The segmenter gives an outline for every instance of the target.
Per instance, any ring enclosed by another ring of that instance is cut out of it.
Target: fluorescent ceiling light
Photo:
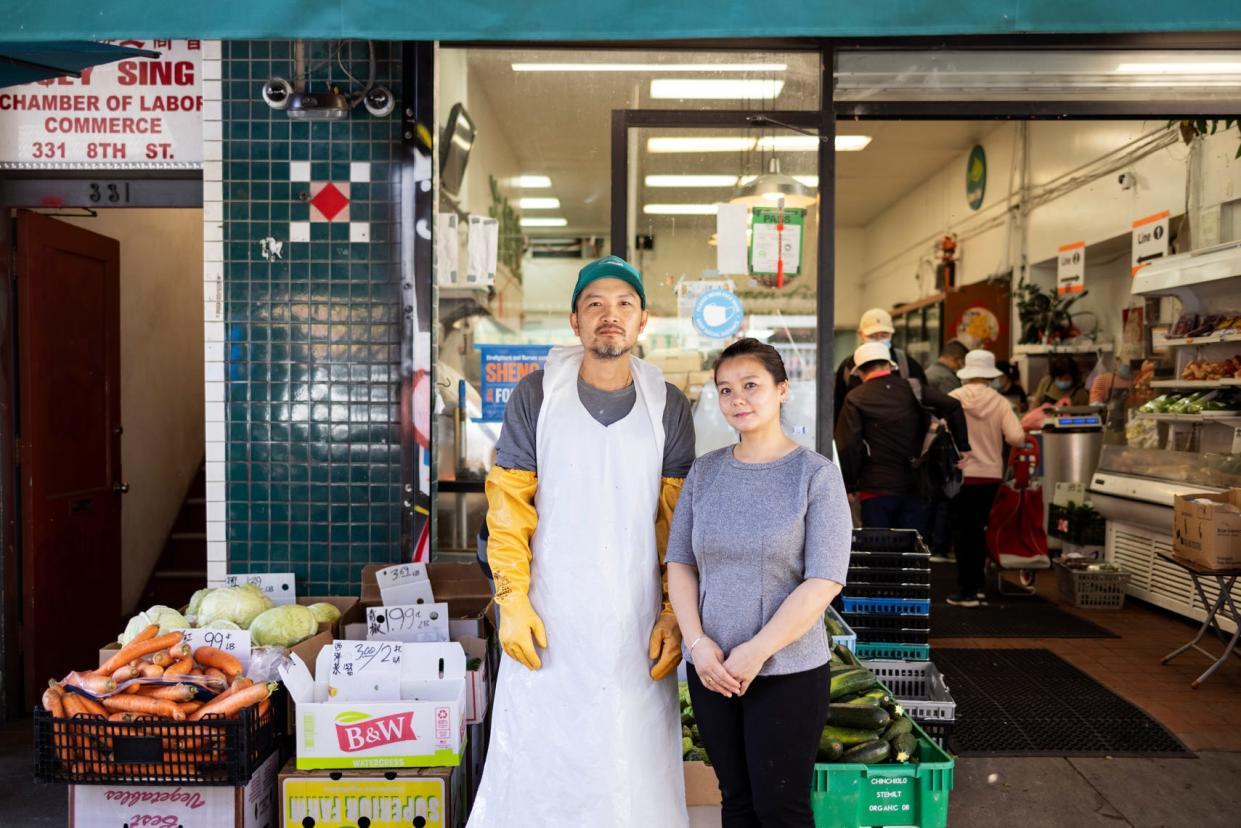
[[[737,175],[647,175],[644,180],[645,186],[656,188],[664,187],[679,188],[727,188],[735,186],[737,182]]]
[[[785,81],[773,79],[653,79],[650,85],[650,96],[655,99],[688,99],[768,100],[778,98]]]
[[[642,211],[647,215],[672,215],[701,216],[716,215],[718,208],[718,203],[705,204],[683,203],[677,204],[645,204]]]
[[[544,175],[522,175],[517,177],[517,186],[524,188],[547,188],[551,186],[551,181],[549,177]]]
[[[802,151],[817,150],[820,143],[819,137],[814,135],[798,135],[771,135],[760,138],[757,145],[760,150]]]
[[[519,207],[522,209],[557,209],[561,206],[558,198],[550,197],[523,197],[519,199]]]
[[[512,70],[519,72],[781,72],[786,71],[788,65],[781,63],[717,63],[664,64],[654,63],[512,63]]]
[[[1118,74],[1163,74],[1186,75],[1221,74],[1241,74],[1241,62],[1178,62],[1176,63],[1120,63],[1114,71]]]
[[[865,149],[872,141],[872,137],[868,135],[837,135],[835,139],[834,146],[835,151],[842,152],[860,151]]]
[[[715,137],[653,137],[648,140],[647,151],[651,153],[725,152],[741,152],[753,149],[755,138],[743,136],[717,136]]]
[[[563,227],[567,226],[567,219],[563,218],[545,218],[523,217],[520,221],[521,227]]]

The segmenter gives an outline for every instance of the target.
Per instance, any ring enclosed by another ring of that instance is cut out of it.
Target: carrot
[[[140,669],[131,664],[122,667],[112,674],[112,678],[118,685],[124,682],[140,676]]]
[[[280,686],[275,682],[258,684],[238,690],[235,683],[233,692],[221,695],[190,716],[190,721],[198,721],[206,716],[213,715],[230,716],[245,708],[259,703],[270,696]]]
[[[224,681],[227,686],[228,679],[222,671],[217,668],[211,667],[207,667],[203,672],[206,677],[213,678],[217,678]]]
[[[86,710],[88,714],[106,718],[108,713],[100,703],[92,699],[77,694],[73,694],[78,696],[78,699]]]
[[[146,678],[161,678],[165,672],[163,667],[150,663],[144,663],[144,665],[140,668],[140,676]]]
[[[194,653],[194,659],[205,667],[212,667],[220,670],[231,679],[242,674],[243,670],[241,663],[235,656],[213,647],[204,646],[197,649]]]
[[[166,650],[161,650],[151,655],[151,663],[161,667],[165,668],[173,663],[173,659],[170,653]]]
[[[115,671],[109,671],[109,673],[95,672],[79,673],[73,672],[65,679],[65,683],[77,687],[84,689],[96,695],[103,695],[115,692],[116,688],[116,681],[111,677],[110,673]]]
[[[179,676],[189,673],[193,668],[195,660],[191,657],[187,656],[179,660],[173,664],[165,668],[163,675],[171,680],[173,676]]]
[[[80,696],[74,693],[63,693],[62,700],[66,717],[72,719],[79,715],[90,715]]]
[[[174,662],[192,655],[192,649],[190,645],[186,643],[181,643],[168,648],[168,650]]]
[[[158,685],[145,687],[139,694],[150,698],[161,699],[177,702],[186,702],[193,699],[196,692],[194,687],[184,684]]]
[[[134,721],[134,714],[129,712],[118,712],[108,715],[108,721],[115,722],[130,723]]]
[[[126,712],[151,714],[159,717],[176,721],[185,721],[186,715],[171,701],[139,695],[121,695],[110,697],[104,700],[104,707],[115,712]]]
[[[174,632],[161,636],[142,637],[151,629],[147,627],[140,636],[123,647],[104,664],[100,668],[100,672],[109,674],[135,659],[175,646],[182,641],[184,635],[180,632]]]
[[[189,701],[178,703],[178,706],[187,716],[192,713],[195,712],[205,704],[204,702],[196,701]]]
[[[52,683],[44,692],[42,696],[42,704],[45,710],[50,713],[56,718],[64,718],[66,714],[64,708],[61,691],[59,685]]]
[[[260,718],[266,716],[271,707],[271,702],[270,697],[261,701],[256,712]]]

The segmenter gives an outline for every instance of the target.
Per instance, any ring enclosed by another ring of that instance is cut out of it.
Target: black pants
[[[687,671],[688,684],[694,712],[703,743],[719,779],[722,798],[722,828],[815,828],[809,798],[820,735],[827,721],[830,687],[830,665],[811,670],[792,674],[756,678],[744,696],[729,699],[705,689],[692,666]]]
[[[963,595],[971,596],[985,589],[985,566],[988,552],[985,533],[991,509],[1000,485],[996,483],[965,484],[952,502],[953,517],[952,522],[959,589]]]

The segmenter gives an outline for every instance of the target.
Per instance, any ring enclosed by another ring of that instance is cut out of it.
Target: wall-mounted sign
[[[1085,241],[1078,241],[1058,247],[1057,270],[1057,293],[1062,296],[1084,292]]]
[[[1156,259],[1167,256],[1169,251],[1169,211],[1164,211],[1133,221],[1132,242],[1131,275],[1135,276],[1140,269]]]
[[[751,211],[752,219],[752,240],[750,252],[750,273],[756,275],[775,275],[778,271],[781,257],[783,266],[782,273],[786,278],[798,275],[800,270],[805,210],[800,208],[753,207]]]
[[[201,40],[126,40],[109,42],[161,52],[159,59],[135,58],[83,69],[80,78],[64,77],[0,89],[0,169],[54,169],[99,168],[115,169],[198,168],[202,161]]]
[[[987,179],[987,164],[984,148],[980,145],[975,145],[971,150],[967,160],[966,181],[966,190],[967,202],[971,209],[976,210],[980,209],[985,198]]]
[[[739,332],[744,316],[744,310],[740,299],[732,291],[716,288],[703,293],[696,302],[692,316],[693,325],[700,335],[710,339],[727,339]]]
[[[506,406],[514,388],[527,375],[542,368],[551,346],[539,345],[475,345],[481,354],[481,381],[482,415],[477,422],[502,422]]]

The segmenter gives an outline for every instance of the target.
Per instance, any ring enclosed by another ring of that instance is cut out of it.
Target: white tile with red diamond
[[[349,222],[349,185],[343,185],[343,189],[335,183],[322,181],[311,181],[309,190],[310,222]]]

